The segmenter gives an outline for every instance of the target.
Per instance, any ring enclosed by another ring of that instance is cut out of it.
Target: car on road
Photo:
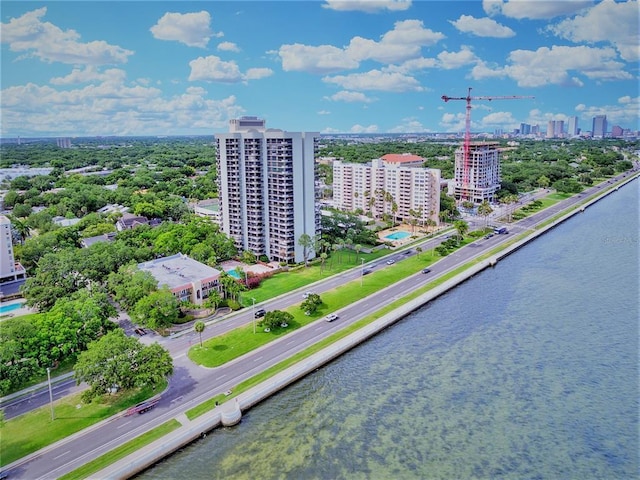
[[[495,235],[492,233],[488,233],[490,234],[485,235],[484,239],[485,237],[485,239],[489,239],[493,237]]]
[[[405,250],[403,253],[403,255],[409,255],[413,252],[410,250]]]
[[[264,316],[265,316],[266,312],[264,309],[260,309],[256,310],[254,315],[256,319],[257,318],[260,318]]]
[[[312,295],[312,292],[308,291],[303,294],[303,298],[306,299],[311,295]]]
[[[432,271],[428,268],[424,268],[422,271],[423,274],[427,274],[431,272]]]
[[[387,260],[386,264],[389,265],[391,265],[395,263],[395,260],[394,259],[391,259]]]
[[[332,314],[327,315],[326,320],[328,322],[333,322],[333,321],[338,319],[338,316],[334,313],[330,313]]]
[[[370,269],[364,269],[362,273],[364,275],[366,275],[372,272],[372,270]]]

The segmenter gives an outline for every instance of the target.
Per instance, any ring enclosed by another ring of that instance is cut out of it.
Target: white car
[[[308,291],[303,294],[303,298],[306,299],[313,293],[309,291]]]
[[[338,319],[338,316],[336,314],[332,313],[328,315],[327,314],[326,320],[327,322],[331,322]]]

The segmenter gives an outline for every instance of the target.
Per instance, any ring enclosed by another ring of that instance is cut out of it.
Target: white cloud
[[[76,89],[59,91],[49,86],[40,86],[32,83],[6,88],[0,92],[0,108],[2,112],[2,133],[19,132],[24,135],[74,135],[81,131],[83,135],[127,135],[192,133],[198,130],[207,133],[216,128],[226,128],[228,120],[243,114],[244,110],[236,104],[236,98],[232,96],[218,100],[206,99],[207,92],[202,87],[188,87],[184,93],[165,99],[159,89],[139,86],[127,86],[123,81],[117,82],[113,80]]]
[[[549,19],[560,16],[567,16],[575,13],[594,4],[593,0],[565,0],[561,1],[545,0],[483,0],[483,9],[488,15],[492,16],[501,14],[508,17],[519,19]]]
[[[516,120],[513,116],[511,112],[493,112],[484,116],[480,121],[481,125],[486,126],[506,128],[515,128],[520,122]]]
[[[341,101],[349,103],[360,102],[365,103],[369,103],[375,100],[360,92],[346,91],[341,91],[329,96],[323,98],[333,101]]]
[[[273,70],[266,68],[250,68],[243,74],[235,61],[224,61],[216,56],[211,55],[206,57],[199,57],[189,63],[191,70],[189,81],[201,81],[227,83],[237,83],[264,78],[273,75]]]
[[[356,73],[344,76],[324,77],[323,81],[327,83],[333,83],[339,85],[343,88],[349,90],[375,90],[395,92],[418,91],[422,91],[423,89],[415,78],[396,72],[383,72],[379,70],[370,70],[372,71],[361,73]]]
[[[368,13],[378,12],[382,10],[395,11],[400,11],[405,10],[411,7],[412,0],[326,0],[326,4],[321,5],[325,8],[340,11],[360,11]]]
[[[353,133],[377,133],[378,131],[378,126],[373,124],[368,126],[363,126],[359,124],[355,124],[350,128],[350,132]]]
[[[123,82],[126,76],[126,72],[121,69],[109,69],[103,72],[99,72],[94,66],[88,66],[82,69],[80,68],[74,68],[71,73],[63,77],[56,77],[51,79],[50,82],[53,85],[69,85],[85,83],[93,81],[108,82],[106,81],[117,82]]]
[[[282,67],[284,71],[304,71],[321,74],[332,73],[347,69],[358,68],[358,62],[349,57],[345,51],[339,48],[330,45],[312,46],[308,46],[300,44],[291,44],[289,45],[282,45],[277,53],[280,57],[282,61]]]
[[[325,110],[321,110],[316,113],[319,115],[329,115],[332,113],[329,111]]]
[[[402,119],[401,124],[398,125],[389,129],[389,133],[414,133],[425,132],[429,131],[417,118],[413,117],[410,117]]]
[[[597,115],[606,115],[608,124],[611,125],[619,125],[623,126],[628,125],[638,125],[638,113],[640,110],[640,97],[623,96],[619,98],[617,104],[605,105],[593,105],[589,106],[582,104],[577,105],[575,109],[580,114],[580,118],[586,123],[584,129],[589,130],[591,127],[591,120]]]
[[[104,65],[126,63],[128,59],[134,52],[114,45],[110,45],[104,41],[94,41],[86,43],[81,43],[79,34],[73,30],[64,31],[49,22],[42,22],[41,18],[46,14],[48,8],[44,7],[27,13],[18,18],[12,18],[8,23],[1,23],[1,42],[9,44],[11,51],[17,52],[26,51],[31,55],[47,62],[57,62],[80,65]]]
[[[380,41],[365,38],[358,36],[352,38],[348,46],[340,48],[331,45],[309,46],[298,44],[282,45],[277,53],[282,61],[282,67],[284,71],[303,71],[320,74],[336,73],[343,70],[358,68],[361,61],[372,60],[385,64],[403,62],[409,59],[420,57],[421,47],[433,45],[446,37],[441,33],[424,28],[422,21],[416,20],[405,20],[394,23],[394,28],[383,35]]]
[[[217,47],[218,50],[223,51],[239,52],[240,50],[238,46],[235,43],[231,42],[221,42]]]
[[[200,57],[188,63],[191,68],[191,72],[189,77],[189,81],[210,81],[228,83],[235,83],[243,81],[243,77],[237,64],[233,61],[224,61],[216,56],[211,55],[206,57]]]
[[[273,70],[269,68],[264,68],[248,68],[244,76],[244,80],[255,80],[268,77],[274,74]]]
[[[468,33],[481,37],[503,38],[507,38],[515,36],[515,32],[511,28],[502,25],[490,18],[477,18],[467,15],[461,15],[459,19],[454,21],[449,21],[453,26],[461,32]]]
[[[188,13],[184,14],[167,12],[158,20],[157,24],[151,27],[150,29],[155,39],[174,41],[180,42],[188,46],[205,48],[213,34],[210,28],[211,17],[207,10],[195,13]]]
[[[561,37],[576,42],[585,42],[589,43],[602,42],[608,42],[614,45],[623,59],[630,62],[638,62],[640,58],[639,10],[637,1],[628,1],[620,3],[610,0],[605,0],[583,13],[571,19],[567,19],[555,25],[548,26],[548,30]]]
[[[459,52],[448,52],[444,51],[437,55],[439,62],[438,67],[449,70],[459,68],[466,65],[476,63],[478,60],[474,53],[466,46],[462,46]]]
[[[569,47],[565,46],[552,46],[551,48],[541,47],[535,51],[527,50],[514,50],[508,57],[509,65],[493,69],[482,63],[477,64],[472,70],[472,78],[479,79],[505,76],[513,79],[522,87],[538,87],[551,84],[570,86],[583,86],[583,81],[578,77],[569,73],[574,72],[591,79],[602,80],[626,80],[634,78],[628,73],[623,70],[624,64],[615,60],[616,54],[612,48],[594,48],[586,46]]]

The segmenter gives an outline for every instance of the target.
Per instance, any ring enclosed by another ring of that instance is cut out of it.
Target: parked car
[[[391,265],[395,263],[395,260],[393,259],[391,259],[386,262],[387,265]]]
[[[431,272],[432,271],[428,268],[424,268],[422,271],[423,274],[427,274]]]
[[[332,313],[328,315],[327,314],[326,321],[329,322],[333,322],[333,321],[338,319],[338,316],[336,314]]]
[[[254,318],[259,318],[265,316],[266,312],[264,309],[259,309],[257,311],[256,309],[254,316],[256,317]]]

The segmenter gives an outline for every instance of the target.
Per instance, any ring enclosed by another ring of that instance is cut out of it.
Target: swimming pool
[[[398,231],[400,232],[395,232],[391,234],[384,237],[385,239],[392,240],[399,240],[404,239],[412,235],[408,232],[402,231]]]
[[[3,314],[23,307],[23,303],[12,303],[14,304],[2,305],[0,307],[0,314]]]
[[[237,279],[239,279],[241,278],[238,272],[234,269],[232,270],[230,270],[226,271],[227,274]]]

